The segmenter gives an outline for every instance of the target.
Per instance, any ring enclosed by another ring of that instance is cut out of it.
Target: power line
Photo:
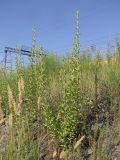
[[[102,39],[103,40],[103,39],[111,39],[111,38],[113,39],[114,38],[118,36],[120,36],[120,33],[112,34],[111,36],[103,36],[99,38],[94,39],[94,41],[96,41],[96,42]],[[88,42],[88,43],[93,41],[92,39],[89,40],[88,41],[85,41],[85,42]],[[84,41],[83,42],[84,42]]]
[[[88,15],[82,16],[81,15],[80,21],[86,20],[84,19],[91,17],[89,16],[95,15],[96,12],[100,11],[104,10],[103,9],[108,8],[108,7],[110,3],[110,1],[108,1],[108,5],[106,6],[103,5],[102,9],[101,6],[100,8],[96,8],[92,9],[91,13],[90,11]],[[61,25],[59,26],[58,22],[55,27],[55,24],[53,28],[49,27],[48,27],[45,29],[46,30],[42,29],[45,33],[49,31],[50,30],[54,30],[60,28]],[[99,12],[101,13],[103,12]],[[66,25],[66,24],[65,23],[65,25]]]
[[[109,37],[103,36],[100,38],[95,39],[95,42],[91,40],[87,41],[84,41],[84,43],[82,43],[81,42],[80,47],[85,48],[86,47],[90,47],[92,45],[101,45],[102,42],[105,42],[110,40],[111,38],[112,42],[114,37],[115,39],[115,36],[120,35],[120,33],[115,33],[117,34],[112,34],[112,36],[108,38]],[[71,48],[71,45],[65,45],[62,47],[60,47],[55,50],[60,50],[67,49]],[[64,48],[63,49],[63,47],[64,47]],[[67,48],[66,49],[66,47],[67,47]]]

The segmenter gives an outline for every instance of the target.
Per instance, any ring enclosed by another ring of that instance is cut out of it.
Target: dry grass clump
[[[18,82],[18,99],[16,102],[13,96],[12,90],[11,89],[9,85],[8,86],[8,98],[9,106],[11,111],[14,111],[15,115],[19,115],[19,117],[22,112],[22,109],[23,105],[22,107],[23,102],[24,92],[24,82],[22,78],[23,77],[21,77]]]

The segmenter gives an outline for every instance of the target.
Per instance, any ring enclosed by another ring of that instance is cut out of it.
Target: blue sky
[[[75,25],[75,14],[76,10],[80,10],[80,38],[81,50],[90,45],[96,44],[98,48],[104,49],[107,42],[115,37],[120,35],[120,0],[0,0],[0,51],[3,51],[3,48],[6,46],[14,47],[16,45],[20,45],[31,46],[32,42],[32,27],[36,25],[37,37],[37,45],[42,44],[45,49],[49,51],[55,50],[61,54],[65,54],[67,52],[72,48],[74,43]]]

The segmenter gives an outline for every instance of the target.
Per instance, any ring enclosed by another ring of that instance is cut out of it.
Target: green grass
[[[79,17],[79,13],[77,13],[77,18],[75,42],[74,48],[68,57],[61,58],[54,54],[48,55],[47,56],[42,47],[36,48],[33,49],[33,55],[29,60],[29,65],[25,67],[22,63],[22,57],[16,57],[16,67],[14,72],[11,63],[11,70],[7,73],[2,67],[0,70],[0,88],[1,106],[4,111],[9,134],[7,136],[5,151],[1,153],[1,159],[6,160],[11,160],[15,159],[20,160],[37,160],[43,153],[43,148],[50,150],[49,151],[47,156],[52,155],[53,151],[57,150],[57,156],[59,157],[62,151],[67,151],[67,155],[68,159],[79,159],[80,156],[85,157],[82,159],[87,159],[87,155],[85,151],[89,148],[92,148],[92,153],[91,155],[93,160],[99,159],[104,160],[108,159],[110,155],[107,148],[101,149],[101,148],[104,143],[104,139],[102,139],[111,125],[114,129],[115,135],[116,138],[120,135],[119,122],[120,118],[119,111],[120,101],[119,103],[120,95],[120,81],[119,79],[120,75],[119,52],[115,53],[116,62],[113,63],[114,56],[110,55],[107,55],[107,59],[103,58],[99,51],[94,59],[91,56],[89,52],[78,54],[80,49],[79,38],[79,25],[78,21]],[[102,112],[106,122],[101,122],[103,126],[101,128],[92,130],[91,128],[100,123],[100,117]],[[78,150],[74,150],[74,145],[81,136],[85,136],[85,137],[77,149]],[[95,124],[92,127],[91,121]],[[104,63],[106,59],[108,63]],[[44,143],[46,146],[42,147]],[[87,146],[85,143],[86,140]]]

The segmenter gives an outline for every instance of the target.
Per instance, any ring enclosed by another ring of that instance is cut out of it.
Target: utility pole
[[[33,53],[32,49],[24,46],[24,47],[19,48],[5,47],[4,50],[4,61],[3,59],[5,70],[7,70],[7,66],[8,60],[9,56],[8,58],[9,54],[13,53],[17,53],[17,54],[29,57],[35,56],[35,55],[31,53]],[[46,51],[44,51],[44,55],[47,56],[48,56],[48,52]],[[39,54],[42,55],[42,53]]]
[[[4,49],[4,63],[5,71],[7,69],[7,65],[8,61],[7,62],[9,53],[15,53],[19,54],[30,57],[31,56],[32,56],[31,52],[32,53],[31,49],[29,50],[27,50],[23,48],[17,49],[18,48],[6,47]]]
[[[6,69],[7,57],[7,51],[8,50],[4,49],[4,61],[5,71]]]

